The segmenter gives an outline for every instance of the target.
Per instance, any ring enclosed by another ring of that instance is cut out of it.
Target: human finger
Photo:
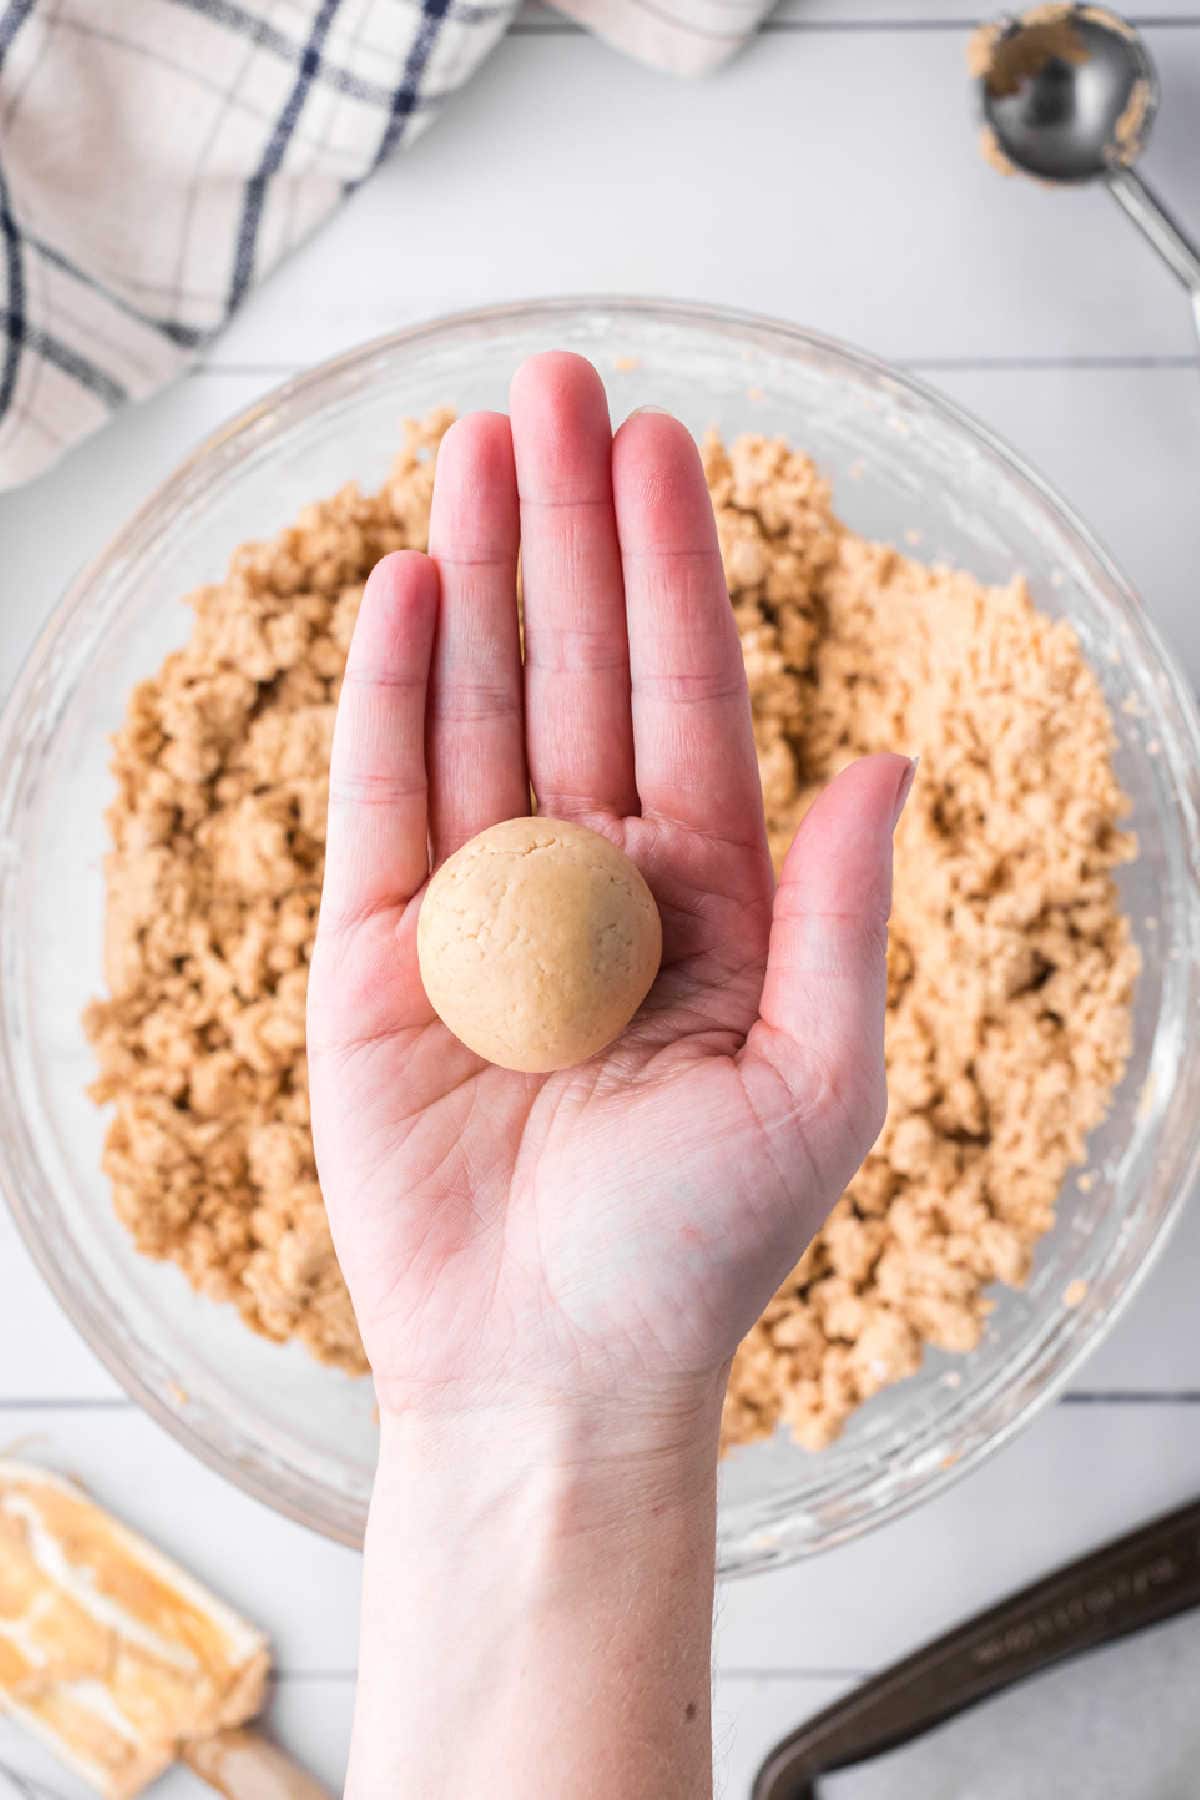
[[[766,855],[762,797],[742,653],[721,563],[710,498],[695,443],[682,424],[668,415],[645,412],[632,416],[618,431],[613,447],[613,484],[628,622],[637,785],[643,816],[658,817]]]
[[[516,599],[519,520],[512,437],[506,416],[479,412],[452,425],[439,447],[431,514],[429,548],[440,575],[440,600],[431,671],[427,731],[430,827],[435,866],[487,826],[528,811],[529,779],[525,760],[521,659]]]
[[[540,809],[562,818],[606,811],[622,817],[636,811],[625,609],[611,479],[612,435],[603,383],[586,359],[563,351],[529,358],[513,379],[510,402],[520,510],[525,637],[526,737],[530,775]]]
[[[332,743],[322,916],[322,927],[339,929],[363,920],[383,908],[404,905],[428,874],[426,779],[424,746],[426,695],[437,608],[437,572],[431,560],[416,551],[390,553],[372,571],[365,588],[345,668]]]

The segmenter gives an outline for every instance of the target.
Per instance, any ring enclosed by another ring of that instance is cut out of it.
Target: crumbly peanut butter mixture
[[[277,538],[239,548],[223,581],[189,596],[197,618],[188,644],[134,690],[113,748],[117,796],[107,815],[113,847],[107,863],[105,974],[110,998],[93,1004],[84,1019],[102,1070],[91,1094],[115,1106],[103,1157],[118,1214],[141,1252],[177,1262],[200,1293],[235,1304],[250,1326],[275,1340],[300,1339],[319,1359],[361,1374],[367,1366],[328,1230],[310,1136],[304,1017],[307,971],[322,882],[328,763],[338,689],[365,576],[382,554],[426,544],[436,445],[453,416],[446,411],[410,428],[389,482],[371,497],[351,487],[307,508]]]
[[[782,444],[751,437],[705,446],[705,463],[749,679],[772,852],[779,859],[818,787],[855,755],[887,747],[921,754],[920,774],[899,834],[887,1030],[890,1113],[882,1136],[830,1219],[737,1353],[724,1417],[727,1446],[767,1435],[782,1421],[809,1448],[830,1442],[859,1402],[918,1367],[923,1343],[969,1351],[986,1319],[989,1282],[1021,1283],[1068,1167],[1083,1160],[1086,1131],[1103,1116],[1128,1054],[1136,955],[1111,876],[1134,847],[1119,825],[1127,809],[1111,769],[1112,729],[1100,690],[1070,629],[1037,613],[1022,583],[987,590],[966,574],[928,567],[852,535],[833,515],[829,490],[810,461]],[[326,1226],[310,1140],[304,1045],[304,989],[321,881],[328,752],[340,675],[365,575],[384,552],[426,543],[433,455],[449,414],[413,426],[388,484],[370,497],[351,487],[309,508],[277,539],[238,550],[226,579],[191,596],[197,619],[190,642],[135,690],[115,744],[106,969],[110,998],[90,1007],[86,1023],[102,1066],[93,1096],[115,1107],[104,1155],[118,1213],[144,1253],[174,1259],[203,1293],[236,1304],[249,1325],[275,1339],[300,1338],[320,1359],[357,1372],[366,1365]]]
[[[1023,1282],[1037,1241],[1052,1224],[1057,1189],[1106,1109],[1129,1052],[1136,955],[1111,874],[1135,847],[1119,825],[1128,807],[1111,770],[1112,727],[1101,692],[1071,629],[1037,612],[1022,581],[991,590],[965,574],[926,566],[851,534],[832,516],[829,491],[810,461],[779,444],[749,439],[706,448],[707,471],[750,682],[772,853],[780,859],[814,791],[852,756],[888,748],[921,754],[919,774],[898,834],[886,1035],[890,1116],[880,1139],[825,1226],[737,1353],[726,1407],[725,1441],[738,1444],[770,1433],[782,1417],[805,1446],[829,1443],[858,1403],[919,1366],[923,1343],[965,1352],[978,1341],[988,1309],[987,1284]]]

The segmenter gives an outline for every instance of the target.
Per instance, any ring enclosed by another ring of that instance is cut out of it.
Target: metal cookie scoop
[[[1131,166],[1145,144],[1160,95],[1154,66],[1139,34],[1123,20],[1097,6],[1046,5],[1018,18],[1006,17],[979,33],[972,44],[972,69],[978,76],[992,158],[1049,183],[1080,183],[1099,178],[1190,293],[1198,332],[1200,328],[1200,252]]]

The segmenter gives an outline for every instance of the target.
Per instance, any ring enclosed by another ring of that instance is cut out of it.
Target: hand
[[[309,1062],[315,1144],[331,1225],[385,1413],[481,1414],[496,1406],[555,1403],[661,1413],[720,1389],[734,1349],[827,1214],[881,1127],[885,1105],[882,1045],[892,832],[912,774],[906,758],[874,756],[845,771],[810,809],[776,886],[767,851],[746,681],[699,456],[684,427],[665,415],[637,413],[612,437],[601,381],[582,358],[555,353],[528,361],[513,381],[510,417],[477,413],[451,428],[438,456],[429,553],[389,555],[368,580],[346,670],[333,747],[325,887],[309,992]],[[431,1013],[418,973],[414,927],[430,867],[484,827],[528,810],[531,783],[542,813],[578,820],[616,841],[643,871],[663,914],[664,962],[647,1002],[621,1039],[586,1065],[546,1076],[518,1075],[480,1062]],[[515,597],[519,542],[524,590],[524,669]]]

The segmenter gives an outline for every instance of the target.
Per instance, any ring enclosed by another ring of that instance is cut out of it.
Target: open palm
[[[429,552],[389,556],[369,579],[347,665],[333,748],[325,891],[309,989],[309,1059],[315,1145],[333,1233],[384,1406],[477,1406],[502,1398],[657,1396],[717,1374],[842,1190],[882,1123],[882,1035],[892,830],[911,771],[903,757],[872,757],[848,769],[809,812],[777,885],[769,862],[745,678],[699,457],[684,428],[663,414],[638,413],[612,438],[602,383],[583,359],[554,352],[523,365],[512,386],[511,417],[479,413],[457,423],[439,448]],[[531,785],[542,814],[576,819],[616,841],[641,868],[663,915],[663,967],[643,1008],[619,1041],[583,1066],[544,1077],[486,1065],[443,1028],[423,995],[415,949],[416,915],[430,870],[486,825],[528,811]],[[515,599],[518,547],[523,561],[524,656]]]

